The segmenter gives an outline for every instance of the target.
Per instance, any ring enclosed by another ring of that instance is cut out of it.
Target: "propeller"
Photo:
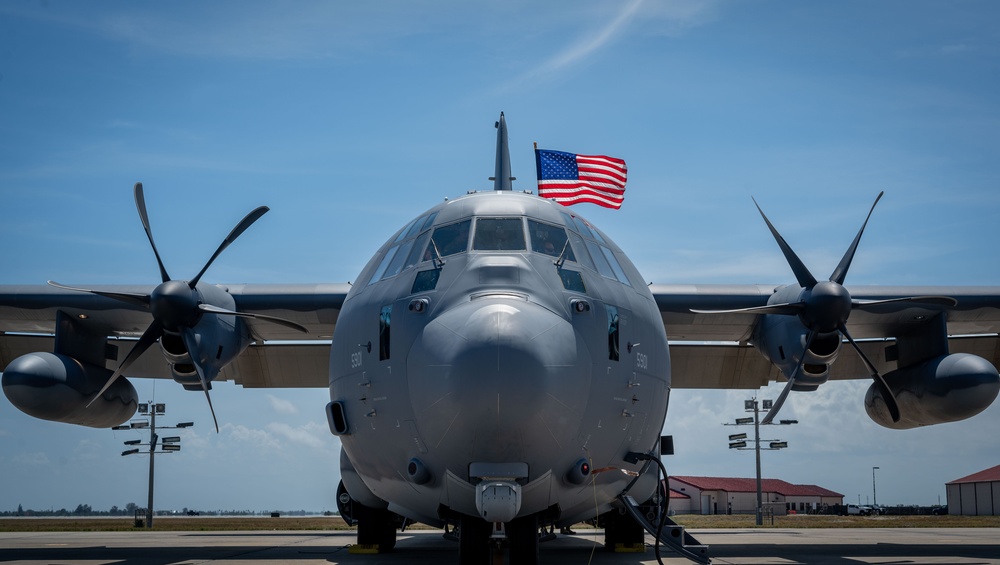
[[[148,294],[106,291],[66,286],[49,280],[51,286],[68,290],[90,293],[133,305],[145,307],[151,311],[153,320],[127,355],[100,390],[87,405],[88,407],[98,398],[154,343],[167,331],[179,334],[191,357],[210,408],[217,433],[219,428],[209,393],[210,381],[201,360],[197,358],[198,346],[198,334],[194,329],[204,314],[234,316],[257,319],[278,324],[306,333],[307,329],[294,322],[271,316],[233,311],[202,302],[197,286],[202,277],[218,256],[269,209],[265,206],[258,207],[245,216],[233,229],[195,277],[189,281],[171,280],[158,251],[151,230],[145,203],[142,184],[137,182],[134,187],[134,196],[140,219],[158,264],[162,282]]]
[[[786,385],[761,423],[766,424],[772,421],[787,397],[802,369],[805,355],[817,335],[838,332],[848,341],[861,358],[880,393],[894,422],[898,422],[900,418],[899,407],[889,386],[849,333],[846,324],[853,309],[870,309],[883,304],[899,302],[910,302],[940,306],[953,306],[958,303],[954,298],[942,296],[920,296],[866,301],[854,300],[843,284],[866,226],[876,205],[885,192],[880,192],[872,205],[864,222],[847,251],[827,281],[818,281],[807,268],[769,220],[755,200],[757,208],[779,246],[802,289],[799,301],[748,308],[728,310],[691,310],[696,313],[743,313],[789,315],[798,316],[807,331],[805,338],[803,354],[795,368],[789,376]]]

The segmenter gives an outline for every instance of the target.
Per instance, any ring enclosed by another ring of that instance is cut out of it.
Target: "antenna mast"
[[[498,131],[497,136],[497,146],[495,175],[490,179],[494,181],[494,190],[501,191],[501,190],[512,191],[512,181],[517,179],[511,175],[511,168],[506,124],[503,112],[501,112],[499,120],[495,125]]]

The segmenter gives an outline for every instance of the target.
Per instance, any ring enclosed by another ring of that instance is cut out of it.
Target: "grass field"
[[[980,528],[1000,528],[1000,516],[883,516],[861,517],[853,516],[794,515],[775,517],[773,526],[766,520],[764,528],[906,528],[925,527],[944,528],[957,527]],[[161,531],[238,531],[271,530],[344,530],[349,528],[340,517],[283,517],[279,518],[257,517],[252,518],[208,517],[155,517],[153,529]],[[39,531],[121,531],[136,530],[132,518],[2,518],[0,522],[0,532]],[[754,528],[753,515],[678,515],[673,518],[678,523],[692,529]]]

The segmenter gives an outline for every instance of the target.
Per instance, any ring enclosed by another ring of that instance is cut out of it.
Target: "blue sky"
[[[142,180],[157,245],[172,276],[191,278],[242,215],[261,203],[273,209],[215,263],[205,279],[218,282],[350,282],[389,234],[441,199],[492,186],[496,116],[503,110],[509,125],[515,189],[533,189],[532,141],[541,147],[625,158],[630,172],[624,207],[616,212],[582,204],[579,211],[612,236],[651,282],[785,283],[794,279],[750,199],[753,195],[818,278],[833,270],[878,192],[884,190],[848,278],[848,284],[991,285],[1000,283],[996,247],[1000,228],[1000,6],[987,2],[520,2],[490,5],[443,1],[366,3],[284,2],[48,2],[0,3],[0,196],[3,202],[1,283],[156,283],[157,270],[131,201],[131,184]],[[339,447],[324,421],[325,390],[245,390],[219,383],[212,393],[222,432],[214,434],[202,396],[168,382],[136,382],[141,396],[168,403],[168,421],[196,420],[180,454],[157,459],[157,508],[333,509]],[[879,466],[879,502],[936,504],[945,482],[999,463],[998,406],[966,422],[903,432],[885,431],[867,419],[862,404],[867,381],[827,384],[818,393],[793,395],[782,414],[801,421],[781,434],[791,449],[765,455],[764,475],[836,489],[852,501],[871,494],[871,466]],[[146,458],[118,456],[129,435],[32,420],[0,402],[0,509],[122,505],[145,502]],[[666,461],[674,474],[751,476],[753,455],[728,451],[723,423],[741,415],[745,392],[678,390],[673,395],[665,432],[674,434],[678,454]],[[779,384],[758,393],[764,399],[778,396]]]

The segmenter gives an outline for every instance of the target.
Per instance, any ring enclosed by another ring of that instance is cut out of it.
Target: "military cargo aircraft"
[[[245,387],[328,387],[326,415],[331,433],[343,441],[338,505],[344,518],[358,525],[358,549],[391,551],[404,520],[444,527],[456,539],[461,563],[486,563],[505,550],[511,563],[535,563],[547,529],[596,519],[612,548],[643,542],[644,529],[691,559],[707,563],[707,549],[666,520],[659,456],[670,451],[668,436],[661,436],[672,388],[758,388],[781,378],[788,383],[768,416],[773,418],[791,390],[813,391],[830,379],[873,379],[864,403],[871,418],[884,426],[900,429],[966,419],[989,407],[999,391],[997,334],[1000,330],[1000,287],[846,287],[845,280],[868,219],[829,278],[817,280],[758,207],[796,279],[785,285],[649,285],[612,238],[574,210],[530,193],[513,191],[505,118],[497,126],[497,156],[493,190],[470,193],[435,205],[401,228],[376,251],[353,284],[209,284],[202,279],[215,259],[268,209],[258,207],[238,224],[199,273],[187,281],[170,277],[156,248],[141,183],[134,187],[136,205],[160,272],[160,285],[72,287],[61,284],[0,286],[0,350],[4,395],[21,411],[38,418],[104,429],[127,421],[136,411],[138,393],[126,377],[169,378],[209,399],[213,380],[230,380]]]

